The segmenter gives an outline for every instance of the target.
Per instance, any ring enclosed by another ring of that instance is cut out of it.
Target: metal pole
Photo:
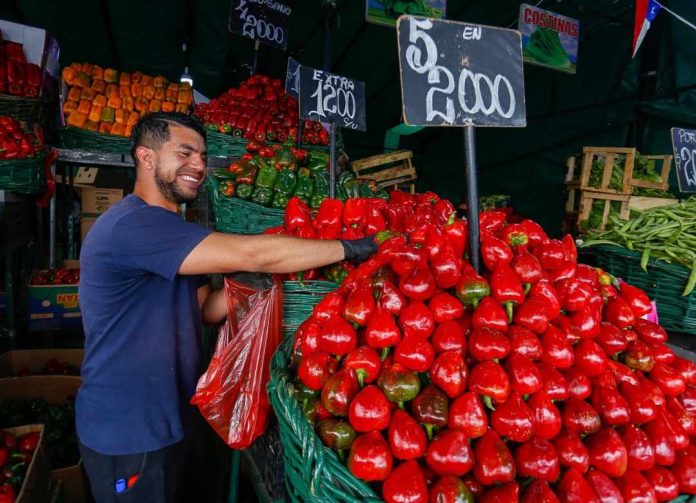
[[[49,206],[49,268],[56,268],[56,206],[57,194],[54,193],[54,196],[50,199]],[[51,166],[51,172],[55,181],[56,176],[56,166],[55,162]],[[58,190],[58,186],[56,183],[56,191]]]
[[[254,47],[253,60],[251,70],[251,74],[254,75],[257,73],[258,59],[259,52],[260,48],[260,42],[257,40],[255,40]]]
[[[336,193],[336,127],[335,123],[330,123],[330,154],[329,177],[329,198],[335,198],[336,196],[335,191]]]
[[[478,192],[477,189],[477,170],[475,140],[475,129],[474,125],[464,126],[464,149],[466,172],[467,196],[467,215],[468,223],[470,260],[472,265],[477,272],[480,272],[479,241]]]

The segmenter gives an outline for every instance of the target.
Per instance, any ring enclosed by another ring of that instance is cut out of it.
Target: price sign
[[[525,127],[526,123],[521,37],[519,31],[465,23],[412,16],[401,16],[397,23],[397,31],[404,117],[406,124],[428,126],[468,126]]]
[[[274,47],[285,50],[287,46],[288,23],[292,9],[282,2],[271,0],[232,0],[232,3],[228,27],[229,31],[244,36],[248,37]]]
[[[696,130],[692,130],[679,128],[672,128],[671,133],[674,157],[677,170],[679,188],[681,192],[696,192]]]
[[[366,131],[365,105],[365,88],[364,83],[327,72],[300,65],[300,116],[307,119],[335,123],[338,127]]]
[[[285,89],[289,96],[291,96],[299,101],[300,79],[300,74],[299,70],[300,66],[299,62],[289,57],[286,76]]]

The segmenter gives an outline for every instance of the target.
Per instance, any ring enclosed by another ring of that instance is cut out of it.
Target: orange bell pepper
[[[96,96],[92,103],[94,105],[103,106],[101,107],[107,106],[107,97],[101,94],[97,96]]]
[[[104,71],[104,79],[107,83],[111,84],[115,84],[118,83],[119,75],[118,71],[114,69],[108,68]]]
[[[149,102],[143,98],[137,98],[135,101],[135,110],[140,111],[138,112],[146,111],[148,110]]]
[[[123,109],[120,108],[115,110],[115,119],[114,119],[116,123],[125,123],[127,116],[127,111]]]
[[[74,81],[74,85],[81,88],[89,88],[91,84],[91,79],[89,75],[83,71],[78,71],[75,76]]]
[[[84,128],[85,125],[88,119],[88,114],[79,111],[75,111],[71,113],[66,122],[67,125],[79,128]]]
[[[159,88],[163,88],[167,86],[167,81],[165,77],[163,76],[155,76],[153,82],[155,87]]]
[[[125,125],[121,123],[114,123],[112,126],[111,131],[110,131],[112,135],[123,135]]]
[[[104,80],[93,80],[92,84],[91,89],[95,90],[97,93],[101,93],[105,92],[106,84]]]
[[[138,83],[134,83],[132,84],[131,85],[131,95],[135,98],[139,98],[143,96],[143,88],[142,84]]]
[[[115,84],[109,83],[111,84],[107,84],[104,94],[108,97],[119,94],[119,87]]]
[[[85,99],[91,101],[96,97],[98,93],[94,89],[88,88],[83,88],[81,94],[81,99]]]
[[[87,75],[91,75],[94,65],[90,63],[83,63],[82,66],[81,71],[87,74]]]
[[[66,67],[62,71],[62,78],[65,83],[69,86],[75,85],[75,80],[77,72],[77,69],[71,65]]]
[[[136,111],[130,111],[128,115],[126,122],[127,125],[133,125],[137,123],[140,118],[140,114]]]
[[[68,90],[67,100],[78,101],[81,99],[81,92],[82,92],[81,88],[77,87],[71,87],[69,91]]]
[[[104,78],[104,72],[103,68],[97,65],[94,65],[92,69],[91,74],[92,78],[96,80],[103,80]]]
[[[79,103],[77,111],[86,114],[84,115],[88,115],[91,109],[91,102],[87,100],[81,100]]]
[[[132,96],[131,91],[131,86],[129,85],[120,85],[119,88],[119,95],[122,97],[130,97]]]
[[[162,103],[160,100],[153,99],[155,100],[150,101],[148,109],[151,112],[156,113],[161,111],[161,107]]]
[[[120,96],[114,95],[108,98],[107,106],[114,108],[114,109],[121,108],[124,99]]]
[[[119,77],[119,85],[123,86],[126,85],[130,86],[131,82],[130,74],[125,72],[122,72]]]
[[[144,86],[153,85],[154,79],[152,76],[148,75],[143,75],[143,76],[140,83]]]
[[[130,137],[132,134],[132,130],[134,126],[135,125],[126,125],[124,129],[123,136],[126,137]]]
[[[183,103],[181,104],[191,105],[193,100],[192,93],[191,89],[187,87],[183,87],[179,89],[177,99],[177,103]]]
[[[133,98],[131,97],[123,97],[122,104],[122,108],[123,108],[128,111],[133,111],[135,108],[135,102]]]
[[[111,134],[112,127],[112,123],[102,122],[99,125],[99,133]]]
[[[189,106],[185,104],[176,104],[175,109],[176,112],[186,114],[189,112]]]
[[[155,95],[155,99],[157,99],[163,102],[166,98],[166,91],[165,89],[160,87],[156,87]]]
[[[103,111],[105,107],[93,104],[91,108],[90,112],[88,116],[88,120],[96,122],[100,122],[102,115],[102,111]]]
[[[170,84],[167,88],[166,95],[166,100],[168,101],[177,102],[178,92],[179,90],[177,85],[175,84]]]
[[[140,83],[142,83],[141,82],[143,76],[142,72],[138,71],[136,71],[131,74],[131,84]]]
[[[175,110],[175,103],[167,101],[163,101],[161,107],[161,111],[169,113],[170,112],[174,112]]]
[[[98,123],[93,121],[87,120],[87,121],[84,126],[84,129],[96,132],[98,132]]]
[[[152,85],[143,85],[143,91],[142,96],[146,99],[151,100],[155,98],[155,96],[156,88]]]
[[[78,106],[77,102],[72,100],[68,100],[64,103],[63,108],[63,112],[66,117],[77,110]]]

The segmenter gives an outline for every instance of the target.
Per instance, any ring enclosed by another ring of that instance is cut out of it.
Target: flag
[[[636,9],[634,26],[633,49],[633,56],[634,58],[645,36],[651,25],[651,22],[655,19],[662,7],[656,0],[636,0]]]

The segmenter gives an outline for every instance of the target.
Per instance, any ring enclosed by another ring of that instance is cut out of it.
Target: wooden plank
[[[633,153],[635,156],[636,149],[631,147],[601,147],[587,146],[583,148],[583,153],[607,153],[626,154]]]
[[[611,182],[611,177],[613,172],[615,160],[616,156],[610,153],[605,156],[602,176],[600,184],[600,188],[604,189],[608,189]]]
[[[389,154],[382,154],[361,159],[352,162],[353,170],[357,172],[363,170],[386,164],[412,158],[412,151],[400,151]]]
[[[577,161],[576,156],[572,156],[567,159],[566,165],[567,169],[565,180],[566,183],[572,183],[575,179],[575,172]]]
[[[394,168],[390,168],[382,171],[378,171],[370,173],[363,173],[359,174],[359,177],[364,178],[369,178],[377,180],[382,180],[390,178],[400,177],[405,176],[410,176],[416,179],[416,173],[414,169],[405,169],[401,167],[396,167]]]
[[[628,202],[629,209],[644,210],[657,207],[664,206],[672,205],[678,203],[678,199],[666,198],[660,198],[641,196],[631,196]]]

